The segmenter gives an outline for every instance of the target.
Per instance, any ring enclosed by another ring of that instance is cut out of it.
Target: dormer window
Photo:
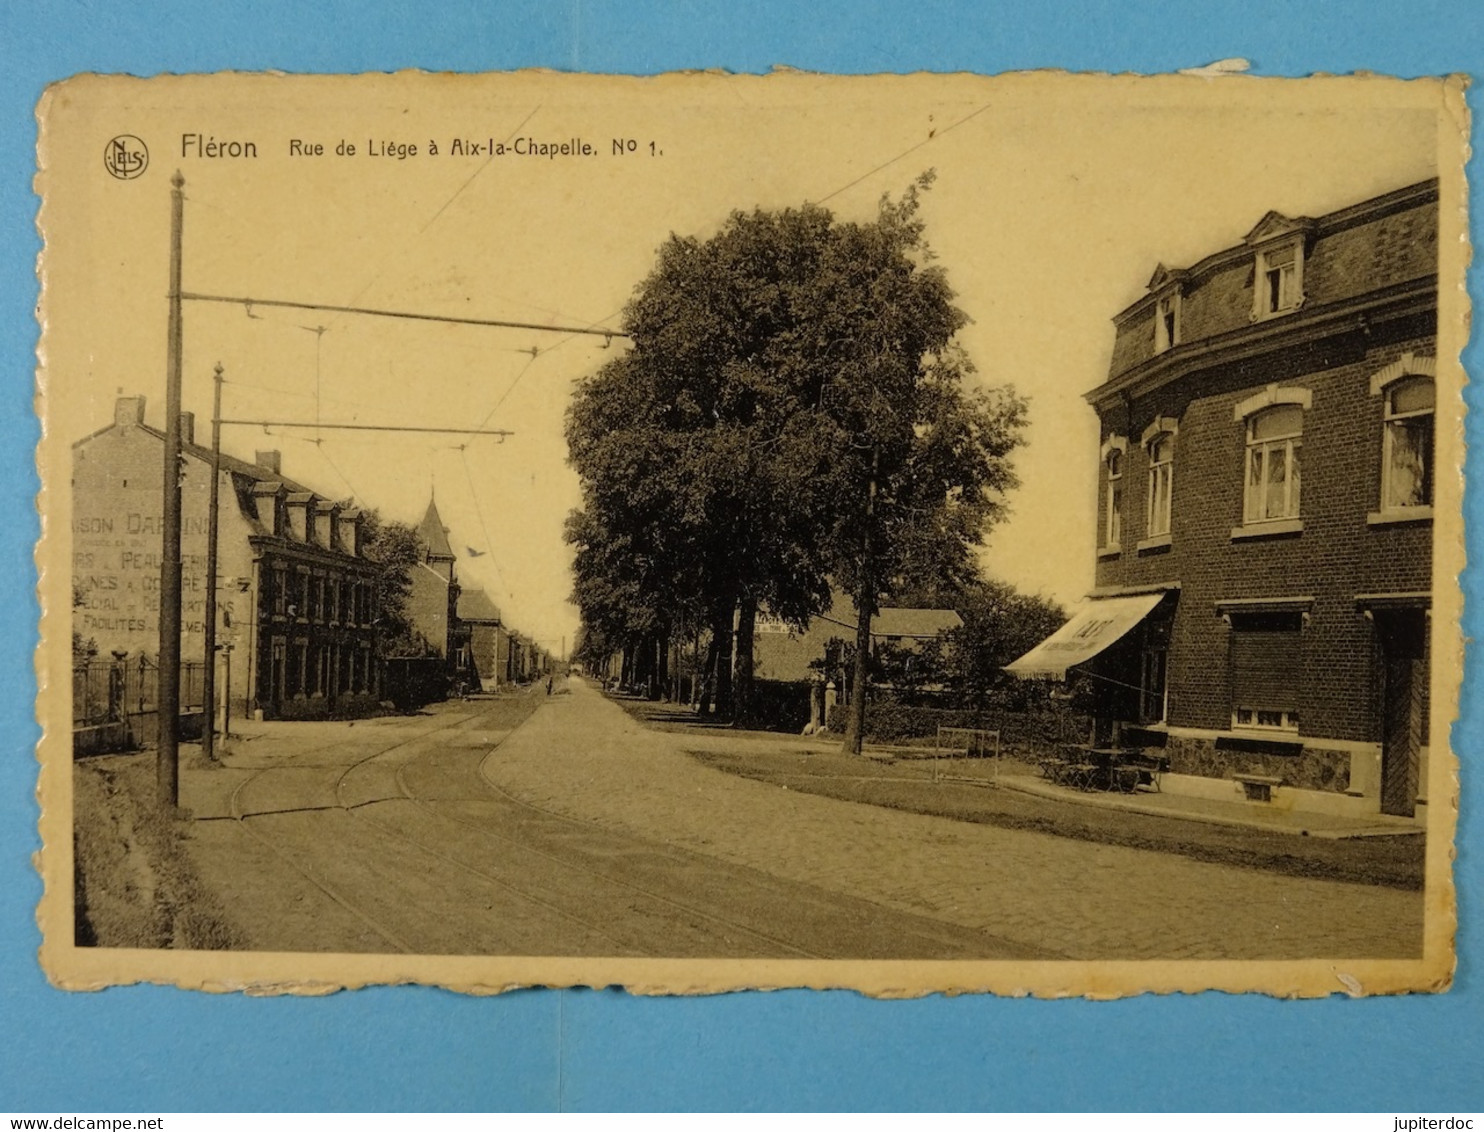
[[[1156,307],[1155,332],[1155,353],[1161,353],[1180,343],[1180,296],[1178,292],[1172,292],[1158,300]]]
[[[1247,236],[1246,241],[1254,252],[1252,320],[1256,321],[1287,313],[1300,308],[1305,300],[1304,277],[1306,241],[1315,226],[1314,221],[1306,217],[1288,218],[1277,212],[1269,212]]]
[[[1161,262],[1146,286],[1154,298],[1154,354],[1160,354],[1181,342],[1180,316],[1182,291],[1188,275],[1185,269],[1167,267]]]
[[[1300,276],[1302,259],[1297,243],[1284,246],[1260,253],[1261,264],[1259,274],[1261,314],[1268,315],[1280,313],[1297,307],[1303,299]]]

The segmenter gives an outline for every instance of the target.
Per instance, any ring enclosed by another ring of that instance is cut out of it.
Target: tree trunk
[[[744,594],[739,603],[739,614],[737,628],[734,726],[747,727],[753,724],[755,710],[754,679],[754,637],[757,600],[749,594]]]
[[[718,715],[729,717],[733,710],[733,688],[732,671],[734,601],[730,599],[718,605],[713,623],[713,637],[716,642],[715,667],[715,710]]]
[[[690,697],[692,709],[701,714],[701,687],[705,668],[702,663],[701,640],[701,632],[699,627],[695,633],[692,659]],[[707,666],[712,662],[708,653]]]
[[[640,681],[642,693],[646,699],[653,700],[655,696],[655,670],[656,666],[655,639],[652,635],[648,635],[641,639],[639,647],[639,653],[641,668],[641,676]]]
[[[714,674],[718,642],[714,632],[707,645],[704,665],[698,667],[695,677],[700,683],[700,689],[697,701],[697,714],[708,715],[712,712],[715,687]]]
[[[865,715],[867,687],[867,674],[871,637],[870,631],[874,600],[873,587],[867,582],[863,582],[857,595],[858,614],[855,653],[850,675],[849,697],[843,751],[848,754],[857,755],[861,753],[865,727]]]
[[[872,535],[879,455],[879,449],[873,449],[871,473],[866,504],[866,516],[862,544],[861,576],[856,601],[858,613],[856,647],[847,714],[847,724],[843,744],[844,753],[854,755],[861,754],[865,725],[867,674],[871,637],[870,630],[875,600],[872,552]]]
[[[668,644],[664,631],[655,634],[652,644],[653,651],[655,658],[655,676],[650,699],[657,700],[663,698],[668,700]]]

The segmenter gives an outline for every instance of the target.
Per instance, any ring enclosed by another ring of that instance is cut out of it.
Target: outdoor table
[[[1100,790],[1129,793],[1136,789],[1145,774],[1149,774],[1151,783],[1157,789],[1161,764],[1159,760],[1151,760],[1139,749],[1089,746],[1078,744],[1063,744],[1061,757],[1043,760],[1041,768],[1046,777],[1059,784],[1087,791]]]

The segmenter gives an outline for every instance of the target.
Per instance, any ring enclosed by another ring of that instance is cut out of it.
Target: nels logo
[[[149,158],[148,150],[144,142],[136,136],[124,134],[113,138],[106,144],[104,156],[104,165],[109,174],[118,179],[133,179],[141,175],[148,166]]]

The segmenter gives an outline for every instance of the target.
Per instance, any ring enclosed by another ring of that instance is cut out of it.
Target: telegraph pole
[[[163,463],[163,494],[157,702],[158,718],[157,802],[161,808],[173,814],[178,805],[178,760],[181,640],[181,494],[180,475],[181,434],[182,296],[181,285],[184,176],[177,170],[172,179],[169,302],[167,345],[166,423]]]
[[[216,644],[219,504],[221,400],[224,369],[219,361],[213,372],[214,388],[211,440],[212,446],[211,481],[209,491],[203,634],[204,642],[203,698],[204,724],[202,739],[202,754],[207,761],[214,758]],[[226,730],[224,726],[222,739],[226,740]]]

